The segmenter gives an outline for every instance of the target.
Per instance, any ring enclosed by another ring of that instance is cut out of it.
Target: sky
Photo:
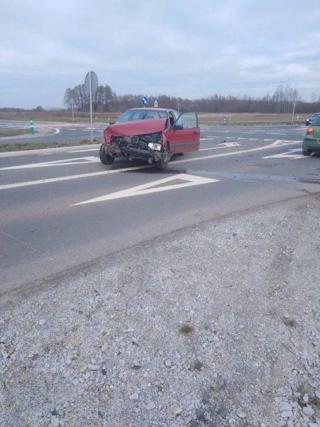
[[[296,89],[305,100],[312,100],[320,96],[320,0],[146,0],[23,0],[1,0],[0,29],[0,107],[62,107],[65,89],[83,83],[87,71],[94,70],[97,74],[101,85],[109,84],[116,94],[136,94],[157,95],[164,94],[192,99],[217,94],[255,97],[273,93],[279,84],[288,84]]]

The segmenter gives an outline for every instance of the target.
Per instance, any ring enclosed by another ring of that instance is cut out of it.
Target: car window
[[[132,114],[132,110],[129,110],[125,112],[118,117],[116,121],[117,122],[121,123],[122,122],[130,121],[130,118]]]
[[[320,126],[320,116],[316,116],[312,118],[312,125],[316,126]]]
[[[137,120],[141,120],[144,118],[146,111],[144,110],[128,110],[125,112],[117,118],[116,122],[119,123],[120,123]]]
[[[144,117],[145,120],[152,119],[159,119],[160,117],[158,112],[156,111],[147,111]]]
[[[139,120],[143,120],[145,117],[145,111],[143,110],[135,110],[132,115],[131,117],[131,121]]]
[[[184,113],[180,115],[176,122],[177,127],[178,126],[182,126],[184,130],[185,129],[194,128],[198,127],[198,121],[197,114],[193,112],[189,112],[191,113]]]
[[[139,109],[136,110],[132,109],[133,110],[128,110],[118,117],[116,121],[117,123],[121,123],[130,121],[141,120],[158,119],[163,118],[167,118],[167,112],[165,111],[158,111]]]

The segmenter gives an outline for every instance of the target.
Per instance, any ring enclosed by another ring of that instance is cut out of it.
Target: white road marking
[[[65,176],[54,178],[45,179],[39,180],[8,184],[0,185],[0,190],[16,188],[31,186],[42,184],[58,182],[66,181],[75,179],[92,177],[102,175],[124,172],[132,170],[137,170],[146,168],[151,166],[147,165],[132,167],[120,169],[103,171],[98,172],[75,175]],[[278,146],[274,143],[264,146],[250,149],[210,155],[206,156],[196,157],[174,161],[172,164],[173,165],[181,163],[193,162],[211,159],[215,158],[226,157],[248,153],[276,148]],[[290,145],[300,143],[302,143],[298,141],[290,141],[281,145]]]
[[[218,144],[214,147],[204,148],[198,150],[200,151],[205,151],[214,150],[220,148],[226,148],[240,146],[240,144],[236,142],[227,142],[223,143],[220,143]],[[73,153],[92,152],[98,152],[98,148],[91,148],[89,149],[78,150],[74,150],[66,151],[69,153]],[[205,138],[203,139],[199,139],[202,140],[211,140],[211,138]],[[242,138],[245,139],[247,138]]]
[[[300,140],[277,140],[273,143],[277,146],[285,146],[289,144],[287,143],[301,143],[302,145],[302,141]]]
[[[76,150],[72,150],[66,152],[68,153],[75,153],[90,152],[97,152],[99,151],[99,147],[95,148],[85,149]]]
[[[306,157],[301,154],[294,154],[297,153],[301,153],[301,149],[292,149],[289,151],[278,154],[267,156],[263,157],[263,159],[277,158],[286,158],[292,160],[302,159],[306,159]]]
[[[219,143],[218,146],[225,147],[233,147],[240,146],[240,144],[236,142],[226,142],[222,143]]]
[[[73,180],[77,179],[93,177],[97,176],[113,174],[130,171],[135,170],[144,169],[152,166],[146,165],[141,166],[133,167],[118,169],[89,173],[74,175],[58,177],[31,181],[21,182],[8,184],[0,185],[0,190],[4,190],[9,189],[25,187],[38,185],[59,182]]]
[[[220,143],[218,144],[214,147],[204,148],[198,150],[200,151],[206,151],[219,149],[223,148],[227,148],[240,146],[240,144],[236,142],[228,142],[224,143]]]
[[[235,151],[232,152],[215,154],[207,156],[198,157],[174,161],[173,164],[182,163],[192,162],[210,159],[224,157],[241,154],[254,152],[264,150],[272,149],[277,147],[276,143],[273,143],[268,145],[250,149]],[[291,145],[299,143],[302,143],[299,141],[290,141],[286,143],[281,144],[284,145]]]
[[[154,193],[174,190],[193,186],[219,182],[219,180],[192,175],[184,174],[177,174],[169,177],[144,184],[132,187],[128,189],[115,192],[105,195],[97,197],[81,202],[71,205],[72,206],[77,206],[113,200],[117,199],[143,195]],[[160,187],[155,187],[175,180],[179,180],[186,181],[183,183],[165,185]]]
[[[77,148],[81,149],[85,149],[85,147],[100,146],[100,144],[90,144],[85,145],[79,145],[59,147],[49,148],[34,149],[28,150],[14,151],[4,152],[0,152],[0,158],[17,157],[27,156],[34,155],[46,155],[64,152],[68,152],[72,148],[77,149]]]
[[[91,163],[99,163],[100,161],[98,157],[92,156],[88,156],[90,157],[84,157],[72,158],[54,161],[43,162],[33,163],[21,165],[6,167],[0,168],[0,170],[11,170],[28,169],[59,166],[75,165]]]

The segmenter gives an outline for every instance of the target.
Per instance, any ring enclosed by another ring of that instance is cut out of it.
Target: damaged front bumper
[[[109,144],[106,144],[105,148],[108,154],[115,157],[124,157],[131,160],[136,159],[145,160],[149,163],[157,162],[161,160],[165,154],[161,141],[162,137],[162,133],[153,134],[134,136],[112,136]]]

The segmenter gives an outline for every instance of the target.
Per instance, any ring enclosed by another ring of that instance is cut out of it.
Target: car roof
[[[178,111],[172,108],[166,108],[150,107],[135,107],[128,109],[131,110],[139,110],[162,111],[173,111],[177,112],[175,111]]]

